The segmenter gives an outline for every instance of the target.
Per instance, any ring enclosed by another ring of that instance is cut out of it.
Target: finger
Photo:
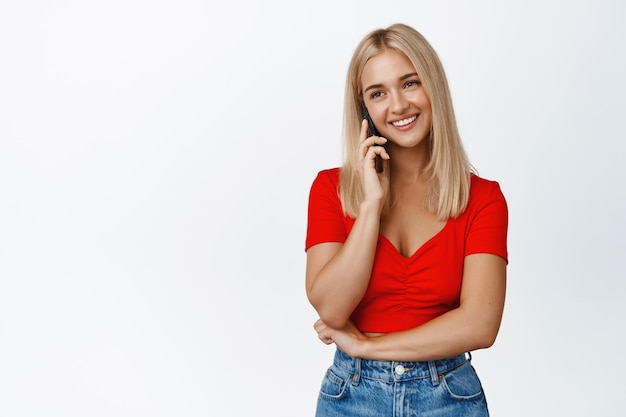
[[[369,134],[368,123],[366,119],[363,119],[362,122],[359,136],[360,142],[362,142],[370,136]]]
[[[369,150],[373,148],[382,148],[387,143],[387,139],[383,137],[376,136],[372,136],[364,140],[360,145],[361,149],[361,158],[367,157]],[[372,155],[369,156],[372,157]]]
[[[333,340],[331,337],[324,335],[318,335],[318,337],[323,343],[327,345],[335,342]]]
[[[365,149],[365,153],[363,156],[364,159],[373,160],[375,159],[376,155],[380,155],[382,159],[387,160],[389,159],[389,155],[383,145],[388,141],[384,138],[375,137],[379,140],[377,140],[375,145],[373,144]]]
[[[314,325],[316,331],[318,335],[318,338],[324,343],[328,345],[328,344],[333,343],[333,340],[330,333],[329,334],[329,329],[322,320],[318,320]]]
[[[328,333],[328,328],[322,320],[321,319],[317,321],[316,321],[314,325],[314,328],[318,336],[318,338],[326,343],[327,343],[327,339],[329,338]]]
[[[387,142],[388,141],[385,137],[377,136],[373,136],[372,139],[373,139],[373,143],[376,145],[384,146]]]
[[[383,159],[388,160],[390,159],[390,157],[385,147],[381,145],[382,146],[373,146],[370,148],[375,155],[378,155],[382,157]]]

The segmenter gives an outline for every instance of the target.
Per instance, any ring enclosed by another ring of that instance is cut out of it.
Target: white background
[[[615,416],[623,414],[623,375],[626,371],[624,323],[626,316],[625,216],[626,90],[626,6],[618,0],[570,1],[251,1],[24,1],[4,1],[0,7],[0,416],[313,416],[318,387],[334,349],[318,342],[312,325],[316,317],[304,294],[304,244],[308,188],[318,170],[339,165],[343,88],[348,60],[358,41],[370,30],[400,21],[420,29],[439,53],[449,77],[460,128],[470,157],[482,176],[499,181],[510,205],[509,283],[505,315],[498,341],[491,349],[474,353],[474,363],[483,381],[493,416]]]

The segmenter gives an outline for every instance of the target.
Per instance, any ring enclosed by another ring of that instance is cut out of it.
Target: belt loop
[[[355,358],[354,367],[354,373],[352,376],[352,383],[355,387],[356,386],[358,385],[360,381],[362,360],[361,358]]]
[[[470,363],[472,359],[472,355],[471,352],[468,351],[467,354],[468,355],[467,359]]]
[[[439,377],[435,363],[435,361],[428,361],[428,366],[431,378],[431,381],[434,386],[437,386],[439,383]]]

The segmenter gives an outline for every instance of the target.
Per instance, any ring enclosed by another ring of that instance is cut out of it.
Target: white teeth
[[[401,120],[400,121],[392,122],[393,125],[397,127],[401,127],[406,125],[416,120],[417,116],[412,116],[412,117]]]

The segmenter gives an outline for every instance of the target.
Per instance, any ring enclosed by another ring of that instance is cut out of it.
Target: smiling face
[[[404,54],[388,49],[369,59],[364,67],[361,79],[361,84],[364,102],[380,135],[386,138],[392,143],[403,148],[410,148],[427,145],[425,139],[430,135],[432,120],[432,113],[430,101],[410,60]]]

